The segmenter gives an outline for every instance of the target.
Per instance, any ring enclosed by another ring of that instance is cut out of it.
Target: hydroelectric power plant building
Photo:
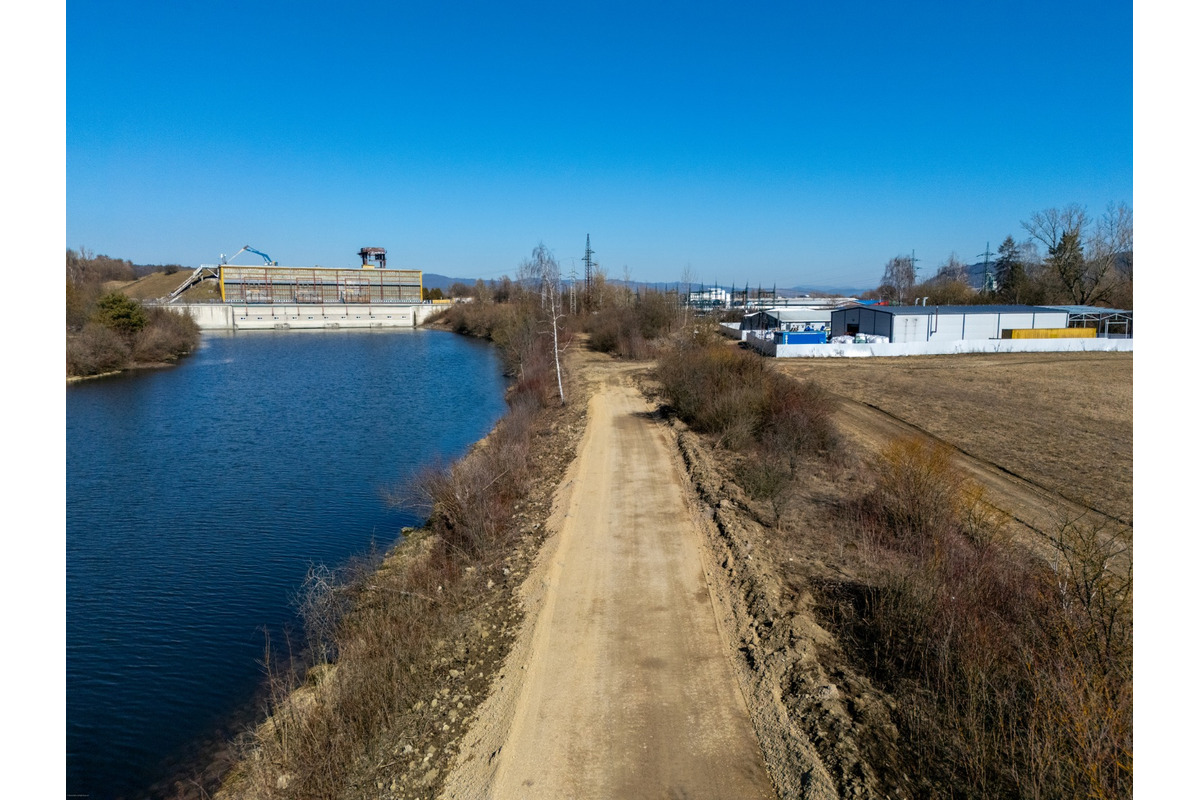
[[[386,250],[378,247],[366,247],[358,251],[363,263],[360,268],[297,267],[280,266],[264,253],[247,246],[237,253],[248,251],[263,257],[264,264],[250,266],[228,264],[223,256],[221,264],[200,266],[171,296],[170,303],[184,309],[205,329],[262,329],[414,327],[435,311],[436,307],[422,302],[422,274],[420,270],[386,268]],[[220,302],[188,302],[180,299],[189,288],[207,281],[215,281],[219,289]]]
[[[314,303],[371,304],[389,303],[420,304],[422,300],[422,276],[420,270],[350,269],[312,267],[246,266],[221,265],[219,282],[222,301],[229,303],[265,304],[284,303]]]

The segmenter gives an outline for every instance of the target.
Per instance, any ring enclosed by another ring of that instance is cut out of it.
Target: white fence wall
[[[885,357],[979,353],[1052,352],[1133,352],[1133,339],[1028,339],[972,340],[870,344],[845,344],[777,345],[773,341],[748,339],[747,344],[765,355],[782,358],[799,357]]]

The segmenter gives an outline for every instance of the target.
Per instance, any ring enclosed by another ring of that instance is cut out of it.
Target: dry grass
[[[779,370],[856,401],[871,404],[978,457],[1109,514],[1132,521],[1132,353],[1065,353],[1061,354],[1019,354],[857,359],[795,359],[773,362]]]
[[[721,459],[723,478],[746,489],[745,505],[761,536],[744,544],[755,560],[739,564],[792,600],[765,620],[774,628],[777,614],[802,616],[809,602],[837,646],[819,648],[826,675],[837,675],[838,688],[857,700],[885,691],[897,751],[881,750],[871,763],[886,793],[899,797],[1128,798],[1132,784],[1132,594],[1128,527],[1099,525],[1092,518],[1066,519],[1050,534],[1051,559],[1035,556],[1010,537],[1014,530],[981,489],[961,474],[950,449],[927,437],[897,440],[869,452],[856,452],[788,475],[769,460],[747,458],[758,446],[729,450],[732,412],[718,404],[714,425],[701,412],[690,415]],[[872,404],[972,454],[1114,514],[1131,513],[1131,357],[1046,355],[767,362],[770,366],[839,395]],[[674,369],[691,378],[682,406],[712,404],[722,383],[681,362]],[[793,660],[792,674],[808,674],[803,646],[773,657]],[[731,407],[760,407],[765,390],[759,387]],[[786,681],[778,687],[797,715],[806,709],[804,697],[790,698]],[[750,383],[739,373],[734,388]]]
[[[980,516],[980,495],[955,472],[948,453],[922,439],[897,440],[883,452],[871,489],[844,505],[840,516],[861,538],[854,570],[859,580],[830,579],[821,588],[830,623],[864,670],[894,696],[896,721],[912,768],[919,768],[928,794],[970,798],[1007,797],[1128,798],[1132,785],[1132,589],[1124,534],[1065,519],[1054,541],[1057,556],[1050,564],[1011,544],[1004,535],[1002,518]]]
[[[166,297],[183,283],[191,273],[190,269],[176,271],[172,273],[157,272],[128,283],[120,284],[117,288],[128,296],[141,300],[154,300]]]

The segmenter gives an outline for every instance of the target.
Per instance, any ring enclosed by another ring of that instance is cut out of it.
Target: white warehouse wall
[[[1067,328],[1068,312],[1055,310],[1004,312],[991,311],[981,312],[960,311],[945,312],[935,308],[928,312],[906,313],[864,308],[835,311],[832,316],[832,332],[834,336],[847,334],[847,326],[858,324],[858,333],[888,336],[893,343],[940,342],[1000,339],[1004,329]]]

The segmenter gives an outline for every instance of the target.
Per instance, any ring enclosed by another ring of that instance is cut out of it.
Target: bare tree
[[[1091,236],[1088,241],[1088,259],[1101,265],[1105,271],[1111,271],[1126,279],[1132,280],[1133,223],[1131,210],[1125,203],[1110,203],[1105,212],[1096,222]]]
[[[1064,234],[1069,233],[1081,235],[1089,220],[1085,209],[1077,204],[1071,204],[1060,209],[1050,208],[1033,214],[1030,220],[1021,222],[1023,228],[1048,251],[1058,246]]]
[[[1122,279],[1132,279],[1132,211],[1124,204],[1112,204],[1089,231],[1090,218],[1080,205],[1070,205],[1060,209],[1046,209],[1021,224],[1035,240],[1047,248],[1045,265],[1072,303],[1085,305],[1108,300]]]
[[[534,248],[531,258],[522,264],[520,274],[522,281],[537,285],[540,289],[542,310],[549,316],[551,330],[557,385],[561,403],[565,406],[565,395],[562,382],[559,341],[559,323],[563,316],[561,289],[561,275],[558,262],[542,242]]]
[[[901,302],[910,294],[915,283],[915,266],[912,256],[895,256],[887,262],[879,290],[881,295],[891,302]]]
[[[935,280],[944,281],[967,282],[967,271],[966,266],[957,256],[953,251],[939,268]]]

